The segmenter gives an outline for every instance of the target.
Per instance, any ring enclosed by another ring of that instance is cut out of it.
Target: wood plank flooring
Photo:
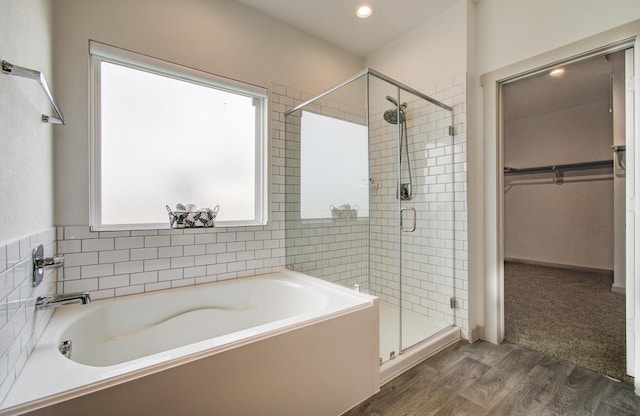
[[[497,345],[482,341],[472,344],[462,341],[430,358],[382,387],[379,393],[347,412],[343,416],[388,416],[431,415],[440,416],[537,415],[541,416],[556,415],[623,415],[640,416],[640,397],[635,395],[631,385],[614,380],[595,372],[543,354],[508,343]]]

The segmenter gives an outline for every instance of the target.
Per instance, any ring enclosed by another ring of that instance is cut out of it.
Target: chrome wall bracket
[[[54,99],[48,84],[43,73],[39,71],[12,64],[3,59],[2,64],[2,73],[6,75],[12,75],[35,80],[39,83],[42,89],[52,106],[58,117],[53,117],[43,114],[41,118],[42,122],[47,123],[65,125],[65,118],[60,108]]]

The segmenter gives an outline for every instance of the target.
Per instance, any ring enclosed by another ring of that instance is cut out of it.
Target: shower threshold
[[[439,322],[411,311],[403,310],[403,345],[411,346],[399,354],[397,347],[399,330],[398,307],[380,301],[380,353],[384,361],[380,368],[380,382],[381,386],[424,360],[458,341],[461,336],[459,328]],[[391,351],[395,351],[395,358],[389,359]]]

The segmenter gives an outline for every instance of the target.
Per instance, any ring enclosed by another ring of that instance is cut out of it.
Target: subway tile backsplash
[[[94,299],[98,299],[171,288],[267,273],[281,269],[284,265],[284,232],[279,221],[274,221],[266,226],[235,228],[177,229],[145,231],[142,237],[139,231],[119,232],[115,238],[111,232],[90,233],[88,225],[81,231],[78,226],[60,228],[57,234],[63,238],[57,242],[58,253],[65,256],[66,266],[59,280],[63,291],[90,291]]]
[[[50,319],[52,311],[35,311],[35,297],[55,292],[56,282],[56,274],[54,269],[46,271],[42,283],[36,288],[32,288],[32,267],[31,250],[39,243],[43,244],[45,249],[45,256],[49,257],[55,255],[55,228],[50,228],[16,240],[0,244],[0,401],[3,400],[14,381],[21,371],[36,343]]]

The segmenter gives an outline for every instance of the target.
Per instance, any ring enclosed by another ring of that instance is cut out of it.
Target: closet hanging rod
[[[42,72],[14,65],[4,60],[2,62],[2,73],[8,75],[13,75],[38,81],[51,104],[57,114],[58,118],[56,118],[42,114],[42,122],[48,123],[65,125],[65,118],[55,100],[53,97],[44,75]]]
[[[568,170],[579,170],[603,168],[613,168],[613,160],[603,160],[601,161],[588,162],[569,164],[553,165],[537,167],[525,168],[520,169],[506,166],[504,168],[504,174],[526,174],[550,172],[554,172]]]

